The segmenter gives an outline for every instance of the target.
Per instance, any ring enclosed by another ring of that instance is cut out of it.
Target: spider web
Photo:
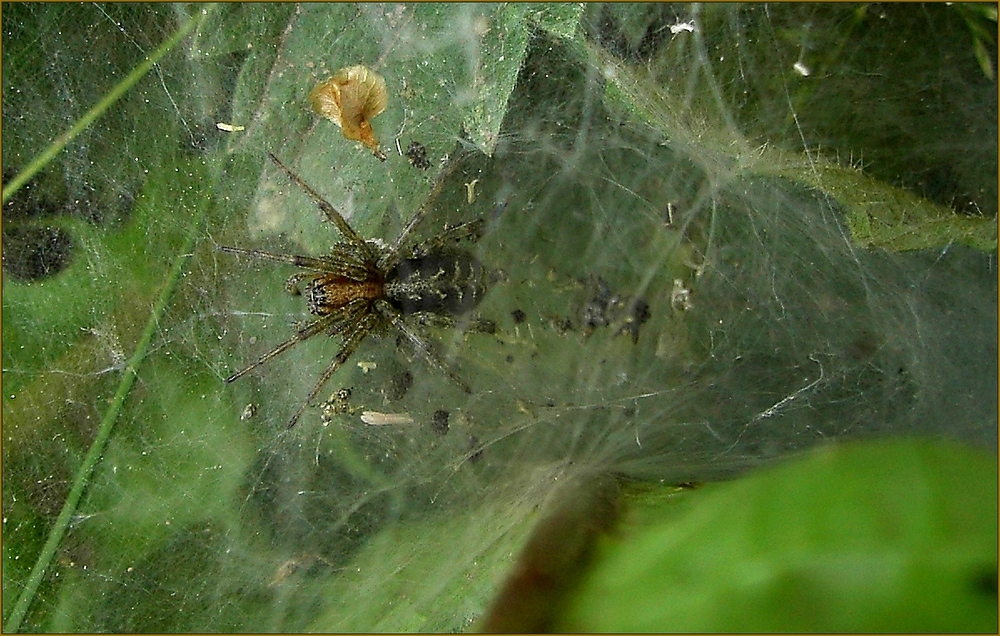
[[[3,10],[3,160],[6,185],[180,28],[192,32],[9,198],[5,184],[3,238],[4,622],[25,610],[21,628],[42,631],[459,630],[482,612],[536,513],[567,479],[609,472],[627,479],[682,482],[725,478],[831,440],[920,433],[996,446],[996,50],[982,34],[996,19],[969,7],[450,5],[304,5],[192,6],[10,5]],[[390,242],[429,194],[444,165],[454,165],[414,242],[476,217],[488,220],[483,238],[464,247],[501,275],[476,311],[497,330],[415,326],[474,390],[468,396],[390,330],[363,343],[294,430],[282,428],[342,344],[319,335],[230,386],[222,380],[289,336],[305,305],[282,288],[293,269],[216,252],[216,244],[318,256],[339,238],[312,203],[264,158],[271,150],[335,206],[363,237]],[[381,163],[307,108],[307,92],[337,69],[361,62],[387,77],[391,106],[372,122],[388,161]],[[31,593],[33,566],[65,509],[69,523]],[[412,141],[425,146],[431,166],[423,171],[404,154]],[[120,406],[114,397],[133,367],[136,379]],[[92,473],[86,453],[109,430]],[[87,486],[78,505],[64,505],[79,481]]]

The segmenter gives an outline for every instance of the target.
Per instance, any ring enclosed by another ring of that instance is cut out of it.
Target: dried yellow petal
[[[385,110],[388,100],[388,96],[384,78],[365,66],[358,65],[341,69],[333,76],[316,86],[309,95],[309,100],[314,110],[339,126],[345,138],[358,141],[372,150],[376,157],[384,161],[386,157],[379,149],[379,143],[374,134],[370,120]]]

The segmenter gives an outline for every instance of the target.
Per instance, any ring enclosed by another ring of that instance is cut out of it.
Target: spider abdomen
[[[315,277],[306,287],[305,292],[308,309],[312,314],[324,316],[331,313],[353,301],[361,299],[373,301],[384,296],[384,283],[379,277],[371,276],[367,280],[359,281],[333,274],[328,274]]]
[[[486,290],[484,269],[477,259],[463,251],[430,253],[426,255],[402,260],[387,272],[385,282],[385,296],[405,315],[421,312],[428,312],[459,317],[469,312],[478,304]]]

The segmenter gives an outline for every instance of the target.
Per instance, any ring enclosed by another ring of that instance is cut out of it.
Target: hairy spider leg
[[[369,274],[369,268],[361,264],[346,262],[342,259],[331,259],[311,257],[299,255],[282,254],[220,245],[216,245],[218,250],[230,253],[243,255],[263,260],[268,260],[295,265],[295,266],[312,271],[332,273],[360,281],[366,280]]]
[[[438,176],[430,193],[425,201],[410,218],[398,235],[384,252],[376,265],[383,270],[388,269],[399,260],[399,253],[406,239],[423,220],[440,194],[447,179],[457,168],[460,163],[460,157],[456,157],[450,161],[448,165]]]
[[[298,329],[292,337],[278,345],[267,353],[261,356],[258,360],[227,378],[225,383],[231,383],[285,351],[294,345],[328,329],[339,318],[335,313],[310,322]]]
[[[345,361],[349,359],[366,336],[380,324],[379,315],[363,311],[367,301],[359,300],[351,303],[332,314],[313,321],[297,329],[295,335],[277,346],[250,365],[226,379],[226,383],[231,383],[297,344],[323,331],[340,332],[350,325],[344,338],[344,345],[288,423],[286,428],[292,428],[299,418],[327,381]]]
[[[447,229],[439,234],[414,246],[410,252],[413,257],[423,256],[444,248],[450,243],[468,239],[475,241],[481,237],[485,223],[484,219],[476,219]]]
[[[379,300],[376,304],[377,310],[399,330],[430,364],[441,371],[456,383],[466,394],[472,394],[472,389],[457,374],[436,356],[427,344],[415,333],[409,327],[405,322],[401,314],[385,300]]]
[[[267,152],[270,158],[286,175],[309,195],[328,219],[336,225],[341,234],[367,258],[373,261],[376,259],[376,254],[372,246],[365,241],[347,222],[337,210],[294,172],[287,168],[273,153]]]
[[[294,427],[298,420],[309,404],[320,392],[325,384],[332,376],[353,354],[369,333],[379,326],[380,322],[379,314],[354,311],[360,316],[353,316],[354,322],[348,335],[344,336],[344,344],[330,365],[321,376],[314,387],[306,397],[287,425],[286,430]],[[347,306],[356,304],[361,305],[361,300]]]

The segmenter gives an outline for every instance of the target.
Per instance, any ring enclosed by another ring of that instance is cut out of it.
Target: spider
[[[292,264],[304,270],[291,276],[285,287],[291,294],[305,295],[308,311],[317,318],[297,325],[293,335],[248,366],[228,377],[225,382],[231,383],[299,343],[320,333],[341,336],[343,346],[288,423],[287,429],[294,426],[308,405],[332,376],[354,353],[368,334],[385,331],[390,325],[398,330],[428,362],[453,380],[467,393],[472,393],[470,387],[442,361],[407,322],[409,316],[424,324],[452,325],[455,319],[469,314],[486,293],[492,274],[471,254],[454,246],[455,242],[465,239],[475,242],[482,236],[484,221],[479,219],[446,228],[437,236],[404,249],[406,239],[426,216],[428,205],[440,193],[445,175],[438,179],[428,201],[415,212],[392,243],[387,246],[372,240],[366,241],[352,228],[337,210],[269,151],[269,158],[313,200],[328,220],[336,226],[344,240],[336,243],[328,255],[317,257],[267,252],[219,245],[218,250],[264,260]]]

